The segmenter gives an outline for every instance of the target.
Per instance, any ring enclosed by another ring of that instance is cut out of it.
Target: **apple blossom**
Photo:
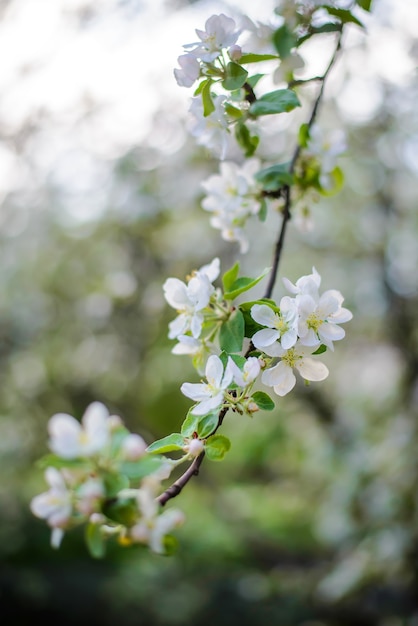
[[[222,95],[213,95],[214,110],[210,114],[205,116],[201,98],[197,96],[192,98],[189,110],[192,117],[189,126],[190,133],[195,137],[198,144],[206,147],[218,155],[221,160],[225,159],[229,143],[229,124],[224,107],[226,100],[226,96]]]
[[[231,47],[235,44],[241,32],[236,29],[236,22],[231,18],[222,14],[217,15],[213,15],[206,20],[205,26],[205,30],[196,29],[196,33],[201,41],[184,45],[183,48],[190,51],[196,57],[207,63],[213,62],[221,53],[222,49]]]
[[[56,414],[49,420],[48,428],[50,437],[49,444],[51,451],[65,459],[72,459],[84,456],[92,456],[101,451],[110,443],[110,430],[109,413],[106,407],[100,402],[94,402],[88,406],[83,416],[81,423],[70,415],[63,413]]]
[[[334,350],[333,341],[342,339],[345,335],[345,331],[338,324],[346,322],[352,319],[352,313],[347,309],[341,306],[344,299],[340,292],[336,290],[328,290],[321,295],[317,302],[312,296],[306,294],[296,296],[296,300],[299,313],[298,332],[300,339],[300,344],[308,346],[317,346],[321,343]]]
[[[64,530],[69,522],[72,512],[72,494],[68,489],[64,478],[60,471],[53,467],[48,467],[45,472],[45,478],[50,487],[49,491],[38,495],[33,498],[30,505],[31,511],[35,516],[46,520],[49,526],[52,528],[51,543],[53,547],[58,548],[64,535]]]
[[[207,362],[205,372],[208,383],[183,383],[181,387],[182,393],[188,397],[199,403],[190,411],[195,415],[205,415],[210,412],[217,409],[222,405],[224,397],[224,393],[231,383],[233,378],[233,373],[228,367],[224,369],[221,359],[216,355],[211,355]]]
[[[296,301],[288,296],[284,296],[280,302],[280,313],[275,312],[270,306],[255,304],[251,310],[251,315],[254,320],[267,328],[257,331],[252,338],[253,343],[257,348],[262,349],[271,345],[277,341],[279,341],[284,349],[289,349],[297,342],[297,334],[298,312]]]
[[[191,87],[195,81],[199,78],[200,72],[200,64],[196,58],[196,57],[191,54],[185,54],[178,57],[178,61],[180,68],[174,69],[174,73],[178,86]]]
[[[284,396],[292,390],[296,383],[296,378],[293,372],[295,368],[306,381],[321,381],[328,377],[329,371],[327,367],[322,363],[310,357],[314,349],[297,344],[293,347],[287,350],[284,349],[277,343],[263,350],[270,356],[281,357],[281,361],[271,368],[265,370],[262,375],[261,379],[263,384],[273,387],[275,393],[280,396]]]
[[[232,373],[234,382],[240,387],[244,388],[250,384],[256,379],[260,372],[261,367],[258,357],[249,357],[246,361],[242,369],[240,369],[230,356],[228,362],[228,367]]]

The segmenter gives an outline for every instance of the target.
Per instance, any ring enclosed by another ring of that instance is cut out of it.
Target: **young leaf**
[[[223,88],[227,90],[232,91],[239,88],[243,86],[247,79],[248,73],[242,66],[238,64],[233,62],[229,62],[226,67],[226,75],[222,83]]]
[[[354,23],[363,28],[365,28],[361,21],[352,14],[349,10],[343,9],[338,8],[326,5],[321,5],[329,14],[336,17],[343,23]]]
[[[222,281],[224,292],[228,292],[236,280],[238,276],[240,265],[238,261],[230,269],[226,271],[222,277]]]
[[[256,150],[259,143],[259,137],[256,135],[251,135],[247,127],[243,122],[238,122],[235,127],[235,136],[238,143],[243,150],[246,157],[251,157]]]
[[[213,431],[214,431],[218,424],[219,418],[219,411],[209,413],[205,416],[199,418],[197,429],[198,435],[200,439],[204,439],[210,436]]]
[[[276,55],[268,54],[264,54],[246,53],[248,54],[243,54],[239,60],[240,64],[243,64],[259,62],[277,59],[279,59],[280,58]]]
[[[101,525],[89,523],[86,528],[85,537],[87,547],[91,556],[98,559],[103,557],[105,555],[106,549],[105,541],[101,529]]]
[[[317,27],[310,27],[309,32],[298,39],[297,45],[298,47],[307,40],[314,35],[317,34],[333,32],[340,32],[342,28],[342,24],[340,23],[329,22]]]
[[[243,115],[243,112],[239,109],[227,102],[224,107],[225,111],[229,117],[236,119],[240,119]]]
[[[250,106],[249,111],[253,116],[258,116],[282,113],[284,112],[288,112],[301,105],[299,100],[295,92],[289,89],[280,89],[263,95],[255,102]]]
[[[267,216],[267,203],[265,198],[263,196],[262,200],[261,198],[260,209],[257,215],[260,221],[263,222],[266,220]]]
[[[364,10],[370,12],[371,10],[371,8],[372,0],[356,0],[358,6],[359,6]]]
[[[215,110],[215,106],[212,99],[211,92],[212,81],[209,78],[204,85],[201,92],[202,98],[204,117],[208,116]]]
[[[276,30],[273,35],[273,42],[276,49],[281,59],[284,59],[290,55],[292,49],[296,46],[297,42],[297,38],[293,32],[289,30],[288,26],[284,24]]]
[[[131,480],[139,480],[157,471],[163,463],[163,458],[146,456],[136,461],[124,461],[120,466],[120,472],[126,476]]]
[[[310,138],[309,125],[305,123],[300,126],[298,134],[298,141],[299,145],[303,148],[306,148],[308,144]]]
[[[193,433],[197,431],[197,425],[199,420],[199,416],[193,415],[190,409],[183,423],[181,429],[181,434],[185,437],[192,437]]]
[[[271,268],[265,268],[260,276],[254,279],[247,277],[243,277],[239,278],[231,285],[230,290],[226,293],[224,293],[224,298],[228,300],[232,300],[239,296],[239,295],[252,288],[257,284],[270,272]]]
[[[117,474],[110,472],[106,472],[103,477],[107,497],[112,498],[116,496],[121,490],[129,487],[129,480],[127,476],[121,474]]]
[[[178,450],[182,450],[185,443],[183,435],[178,433],[173,433],[165,437],[152,443],[147,449],[148,452],[153,453],[157,453],[162,454],[173,451]]]
[[[344,175],[342,170],[337,166],[328,175],[331,179],[332,187],[328,188],[320,187],[320,193],[325,196],[329,197],[334,195],[339,192],[342,188],[344,184]]]
[[[228,320],[222,324],[219,335],[219,341],[221,349],[228,353],[237,353],[242,350],[245,328],[244,320],[242,312],[238,309],[235,309],[231,314]]]
[[[247,81],[246,81],[253,89],[259,81],[265,74],[263,74],[259,73],[247,78]]]
[[[137,521],[138,515],[137,505],[135,500],[130,498],[123,499],[119,499],[109,500],[103,505],[102,510],[107,517],[116,522],[128,526],[132,526]]]
[[[269,411],[274,410],[275,404],[268,394],[258,391],[252,395],[252,399],[259,408],[263,410]]]
[[[206,443],[205,448],[206,455],[209,460],[215,461],[219,461],[223,459],[226,452],[230,449],[231,445],[230,441],[226,436],[220,435],[215,434],[207,439]]]
[[[293,176],[288,172],[289,164],[287,163],[274,165],[259,171],[255,174],[255,179],[262,184],[265,191],[276,191],[282,187],[293,183]]]
[[[314,355],[319,355],[325,352],[326,352],[327,348],[324,344],[321,344],[316,351],[311,354]]]

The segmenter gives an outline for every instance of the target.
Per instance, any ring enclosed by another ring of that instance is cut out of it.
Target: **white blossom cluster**
[[[120,481],[120,489],[109,495],[109,482],[119,482],[125,464],[137,463],[139,469],[145,460],[147,445],[140,435],[129,433],[118,416],[110,415],[106,407],[100,402],[93,402],[86,410],[81,421],[68,414],[61,413],[53,415],[48,423],[50,449],[54,454],[58,466],[48,466],[45,471],[45,478],[50,490],[32,498],[31,509],[34,515],[45,520],[52,530],[51,543],[53,547],[58,548],[66,530],[87,522],[104,538],[115,535],[122,545],[137,543],[148,545],[156,553],[165,553],[164,540],[172,529],[184,522],[184,513],[174,508],[161,513],[155,498],[161,487],[161,481],[169,477],[172,467],[168,460],[155,465],[156,469],[146,475],[136,489],[126,488],[127,482]],[[106,503],[119,500],[129,509],[129,520],[118,523],[112,514],[106,516]]]

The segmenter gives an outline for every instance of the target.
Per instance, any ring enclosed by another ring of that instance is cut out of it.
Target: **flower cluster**
[[[268,357],[277,357],[281,360],[272,367],[265,369],[262,375],[262,383],[272,387],[277,395],[284,396],[292,390],[297,382],[293,372],[295,368],[306,381],[322,381],[329,375],[328,369],[323,363],[313,359],[312,355],[326,348],[334,350],[333,342],[342,339],[346,332],[338,325],[349,321],[352,317],[351,312],[342,306],[343,298],[338,290],[328,290],[319,296],[319,289],[321,278],[314,267],[311,275],[301,277],[295,285],[286,279],[285,284],[292,293],[296,294],[294,298],[283,297],[277,311],[267,305],[255,304],[251,310],[251,316],[258,324],[267,327],[256,332],[252,338],[253,345]]]
[[[87,523],[89,528],[87,535],[90,550],[94,556],[101,556],[104,551],[105,540],[114,536],[122,546],[134,543],[145,544],[158,553],[164,553],[170,532],[184,520],[183,513],[174,509],[161,512],[155,497],[161,486],[161,481],[169,477],[173,465],[166,459],[148,455],[146,442],[139,435],[131,433],[126,429],[118,416],[110,415],[106,407],[101,402],[93,402],[85,411],[81,423],[69,414],[60,413],[53,415],[48,424],[50,450],[54,453],[46,458],[45,478],[50,490],[32,498],[31,509],[34,515],[45,520],[52,530],[51,543],[53,547],[58,548],[66,530]]]

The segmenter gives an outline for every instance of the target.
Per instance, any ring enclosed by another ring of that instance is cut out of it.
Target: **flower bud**
[[[234,45],[229,48],[228,53],[232,61],[236,61],[240,59],[242,56],[242,50],[240,46],[238,45]]]
[[[203,450],[204,448],[204,442],[198,439],[191,439],[189,443],[185,446],[186,451],[191,455],[195,457],[199,456]]]

